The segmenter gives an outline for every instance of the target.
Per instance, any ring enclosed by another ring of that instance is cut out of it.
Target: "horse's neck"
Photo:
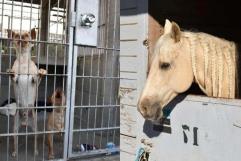
[[[195,33],[187,32],[183,35],[189,43],[190,53],[191,58],[192,62],[192,67],[194,75],[195,82],[197,83],[204,93],[205,93],[209,96],[217,97],[234,98],[235,96],[235,90],[236,68],[236,58],[235,45],[231,42],[206,34],[202,33]]]

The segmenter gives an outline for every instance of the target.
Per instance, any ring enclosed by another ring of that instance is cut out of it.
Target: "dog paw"
[[[11,69],[7,69],[6,72],[12,74],[14,74],[14,71]]]
[[[16,156],[16,152],[14,152],[16,151],[12,152],[12,154],[11,154],[14,159]]]
[[[50,160],[54,159],[54,154],[50,154],[48,157],[49,161]]]
[[[40,70],[39,68],[39,74],[42,75],[46,75],[47,73],[47,71],[41,68]]]

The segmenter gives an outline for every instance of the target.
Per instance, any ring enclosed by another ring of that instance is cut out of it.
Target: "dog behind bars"
[[[59,131],[60,133],[64,130],[65,112],[65,108],[66,100],[65,95],[62,89],[61,88],[57,88],[53,93],[50,99],[51,102],[53,107],[54,107],[52,112],[48,115],[47,128],[48,131]],[[48,157],[49,159],[53,159],[54,158],[53,141],[53,133],[48,133],[47,136],[48,153]]]
[[[13,137],[13,149],[12,156],[16,158],[17,152],[16,153],[17,145],[17,140],[18,138],[16,133],[18,133],[20,127],[23,126],[27,127],[27,126],[31,127],[34,133],[37,132],[37,122],[36,113],[34,109],[33,110],[35,100],[36,100],[37,89],[43,75],[47,74],[46,70],[42,69],[38,70],[37,66],[35,64],[31,59],[31,49],[33,45],[30,41],[36,39],[36,34],[35,29],[32,29],[31,32],[25,32],[21,34],[8,29],[8,38],[12,39],[13,43],[13,47],[15,48],[16,52],[16,59],[11,69],[6,71],[11,75],[14,89],[15,98],[17,106],[16,114],[14,116],[13,132],[16,134]],[[38,154],[37,141],[37,137],[35,134],[34,145],[34,154],[36,155]]]

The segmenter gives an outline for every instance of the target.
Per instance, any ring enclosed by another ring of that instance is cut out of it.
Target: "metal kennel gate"
[[[119,97],[119,29],[119,0],[0,0],[0,49],[1,47],[0,59],[0,160],[25,160],[48,160],[48,146],[46,146],[47,134],[53,134],[53,142],[55,159],[62,160],[67,160],[77,157],[86,157],[106,153],[113,154],[119,151],[120,118]],[[11,77],[6,71],[11,68],[16,58],[15,51],[13,45],[14,37],[8,37],[7,30],[9,29],[21,33],[28,32],[34,27],[37,34],[37,38],[31,41],[34,47],[31,51],[31,58],[39,68],[46,69],[48,73],[43,77],[37,90],[37,94],[35,103],[35,107],[27,107],[25,108],[37,110],[37,125],[38,129],[35,133],[27,128],[21,129],[16,133],[12,132],[13,119],[13,115],[9,112],[14,109],[19,110],[21,107],[16,107]],[[66,96],[64,130],[49,130],[46,128],[49,115],[56,107],[52,106],[50,97],[57,88],[61,88]],[[17,148],[17,158],[11,157],[12,145],[12,136],[18,136]],[[38,135],[38,145],[39,153],[36,157],[33,153],[33,139]],[[62,137],[58,137],[61,131]]]
[[[119,89],[119,0],[77,0],[75,4],[71,3],[71,9],[76,8],[75,10],[71,10],[70,20],[70,24],[74,28],[70,28],[70,35],[74,33],[73,48],[68,51],[73,50],[73,62],[72,66],[73,72],[71,78],[69,76],[69,81],[72,80],[70,107],[70,127],[69,146],[68,151],[69,157],[74,157],[94,155],[104,153],[114,153],[119,151],[119,136],[120,132],[119,101],[118,93]],[[86,22],[83,20],[84,16],[89,16],[90,20]],[[93,22],[91,22],[91,18],[94,18]],[[80,148],[82,152],[78,152]]]

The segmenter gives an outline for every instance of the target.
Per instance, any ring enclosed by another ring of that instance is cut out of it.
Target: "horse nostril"
[[[145,98],[141,100],[140,99],[139,109],[138,107],[139,112],[144,116],[142,117],[147,117],[148,115],[148,111],[150,107],[150,103],[149,99]]]
[[[145,115],[147,112],[147,106],[142,105],[140,108],[140,112]]]
[[[158,102],[152,99],[152,97],[146,97],[142,99],[141,98],[140,103],[138,107],[139,107],[138,109],[139,111],[145,119],[151,120],[156,119],[159,117],[160,112],[159,112],[161,108]]]

